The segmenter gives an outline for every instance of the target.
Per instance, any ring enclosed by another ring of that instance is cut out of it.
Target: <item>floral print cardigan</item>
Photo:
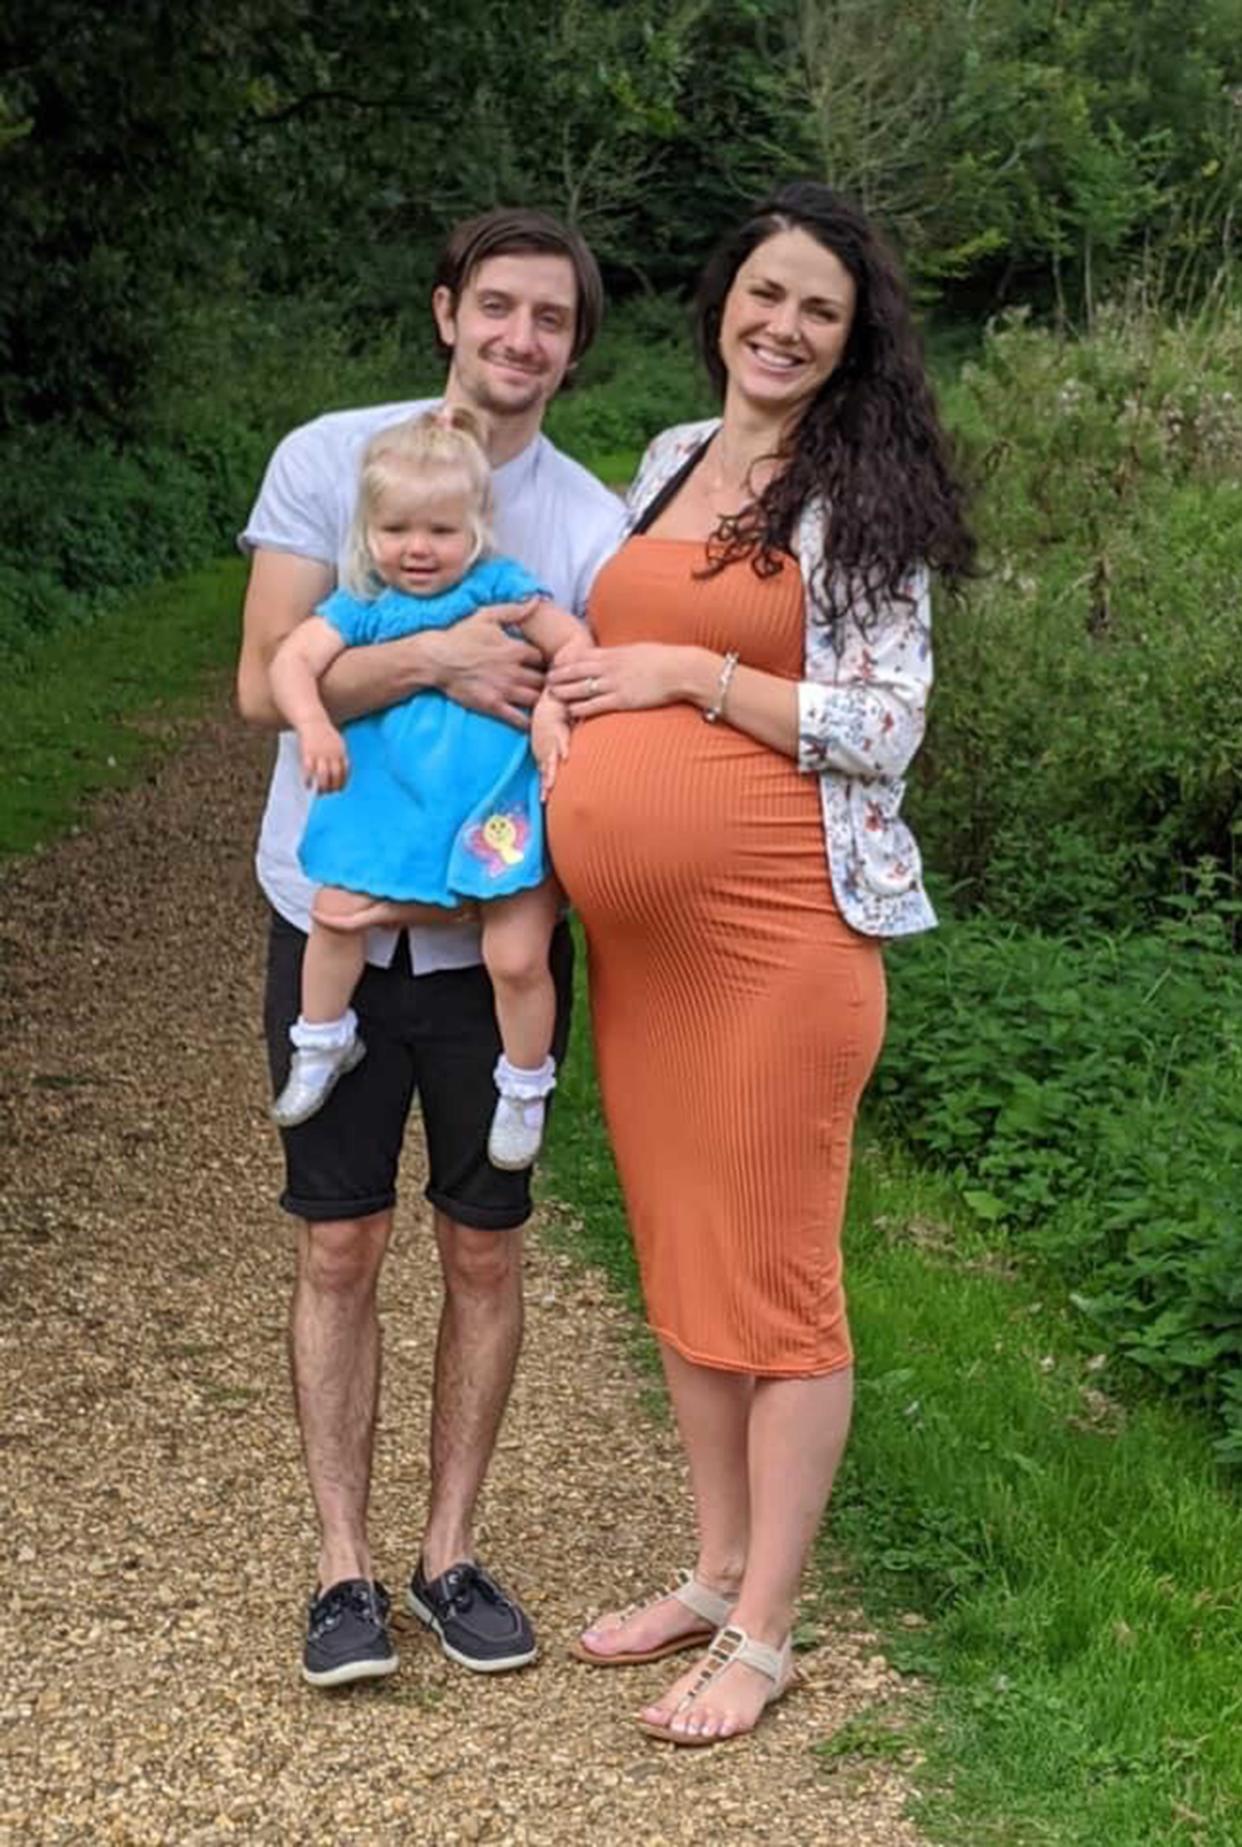
[[[822,502],[811,501],[799,519],[794,542],[806,592],[805,677],[798,683],[799,769],[819,776],[828,861],[835,896],[844,920],[863,935],[885,937],[910,935],[934,926],[936,918],[922,885],[920,851],[900,815],[906,770],[922,740],[932,672],[929,585],[925,569],[915,569],[906,586],[911,601],[883,602],[864,625],[849,613],[830,629],[818,611],[815,585],[824,552],[827,512]],[[673,427],[655,438],[644,455],[626,502],[631,528],[674,475],[719,426],[715,419]]]

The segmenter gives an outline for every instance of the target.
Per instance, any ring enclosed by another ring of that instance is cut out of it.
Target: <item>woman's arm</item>
[[[808,631],[806,674],[798,689],[798,767],[812,774],[832,770],[860,779],[902,777],[922,742],[933,675],[929,578],[922,567],[912,573],[900,595],[881,602],[873,614],[843,618],[834,644],[827,628],[812,623]]]
[[[911,604],[899,599],[881,607],[865,626],[847,619],[835,648],[826,629],[813,629],[807,650],[806,677],[796,683],[739,662],[729,680],[720,717],[726,722],[794,760],[807,774],[833,770],[860,779],[901,776],[921,743],[932,670],[926,577],[919,572],[911,585]],[[682,702],[706,711],[717,707],[726,657],[709,649],[654,643],[640,643],[609,649],[593,647],[550,670],[549,685],[576,718]]]
[[[688,702],[704,712],[718,707],[726,656],[706,648],[658,643],[637,643],[611,648],[592,647],[551,669],[548,682],[551,691],[563,700],[576,720],[613,712]],[[720,716],[730,724],[792,759],[799,755],[797,683],[739,663],[731,674]]]

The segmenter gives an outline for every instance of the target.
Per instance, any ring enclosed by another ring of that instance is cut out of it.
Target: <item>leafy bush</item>
[[[295,303],[279,314],[227,305],[200,309],[182,322],[163,371],[149,383],[150,404],[141,435],[120,446],[47,427],[12,433],[0,440],[6,494],[0,506],[0,659],[18,666],[32,642],[49,632],[99,616],[120,595],[230,551],[273,444],[286,429],[323,410],[415,391],[435,370],[429,347],[412,349],[394,336],[358,358],[323,309]],[[419,371],[413,383],[402,364]]]
[[[949,874],[960,903],[1056,930],[1090,919],[1111,925],[1141,922],[1159,911],[1161,898],[1185,888],[1205,855],[1232,879],[1235,824],[1242,810],[1242,660],[1236,647],[1236,613],[1242,586],[1242,314],[1222,312],[1193,325],[1155,322],[1134,311],[1103,315],[1090,337],[1070,342],[1020,320],[991,331],[979,361],[967,364],[946,402],[981,487],[978,509],[987,573],[960,608],[941,606],[937,693],[912,805],[933,862]]]
[[[630,479],[643,448],[658,431],[671,424],[712,414],[716,408],[709,384],[692,356],[687,308],[670,296],[654,296],[635,299],[610,315],[599,345],[585,358],[580,379],[550,407],[546,427],[553,440],[587,462],[613,484],[622,485]]]
[[[958,923],[902,948],[891,957],[893,1000],[889,1039],[872,1094],[881,1114],[919,1153],[950,1170],[973,1212],[1062,1278],[1093,1327],[1154,1378],[1216,1411],[1225,1423],[1224,1453],[1242,1463],[1242,968],[1220,946],[1225,925],[1210,914],[1146,936],[1072,943],[982,918]]]
[[[0,462],[8,488],[0,509],[0,659],[17,666],[32,642],[51,631],[96,617],[119,594],[175,574],[232,549],[271,448],[285,431],[326,410],[435,393],[444,376],[422,301],[361,350],[324,305],[292,301],[277,314],[228,303],[205,306],[184,321],[159,379],[153,380],[143,437],[122,447],[88,443],[72,433],[43,429],[0,438]],[[556,440],[614,483],[627,479],[640,450],[655,430],[677,416],[692,416],[710,407],[689,355],[683,309],[671,301],[651,297],[617,313],[584,363],[582,380],[552,407],[548,428]]]

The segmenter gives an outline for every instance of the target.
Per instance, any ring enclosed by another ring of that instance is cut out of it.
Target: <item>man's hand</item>
[[[440,691],[460,705],[501,719],[524,730],[543,687],[543,656],[535,646],[506,632],[507,627],[520,626],[536,613],[538,599],[522,604],[488,605],[443,631],[423,631],[427,644],[435,643],[435,682]]]
[[[562,702],[545,689],[535,707],[531,723],[531,747],[540,771],[540,791],[545,801],[554,786],[560,764],[567,759],[570,747],[571,729],[566,708]]]
[[[302,774],[307,785],[322,794],[337,791],[344,786],[348,773],[348,757],[343,737],[328,720],[314,720],[298,728],[298,735]]]

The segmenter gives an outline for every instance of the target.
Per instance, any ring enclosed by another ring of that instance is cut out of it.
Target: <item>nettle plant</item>
[[[888,1041],[872,1094],[885,1125],[956,1179],[968,1208],[1001,1246],[1025,1253],[1059,1282],[1082,1316],[1084,1337],[1109,1344],[1154,1379],[1213,1411],[1226,1426],[1221,1452],[1242,1463],[1242,968],[1221,944],[1233,912],[1219,918],[1211,912],[1177,912],[1164,930],[1122,939],[1100,934],[1077,943],[978,916],[895,951],[889,960],[893,997]]]

